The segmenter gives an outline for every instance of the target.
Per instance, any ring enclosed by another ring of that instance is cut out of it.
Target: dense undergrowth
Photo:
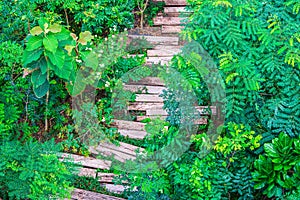
[[[188,9],[192,12],[181,36],[189,42],[181,54],[173,58],[170,69],[175,72],[168,75],[162,66],[155,73],[166,81],[170,89],[163,93],[165,108],[169,114],[167,121],[145,119],[148,136],[139,142],[122,136],[111,125],[118,111],[136,98],[133,93],[123,91],[119,80],[138,79],[152,74],[151,70],[141,67],[144,63],[144,57],[127,57],[128,51],[145,54],[145,40],[126,47],[126,30],[140,24],[141,14],[138,7],[143,1],[120,0],[71,0],[67,1],[55,0],[23,0],[15,1],[5,0],[0,2],[0,156],[0,199],[44,199],[68,197],[73,187],[110,194],[93,179],[75,176],[78,169],[70,163],[59,161],[59,151],[89,156],[88,146],[108,137],[114,142],[121,141],[142,147],[164,167],[141,173],[131,173],[120,170],[111,171],[120,175],[114,182],[126,181],[131,186],[120,196],[132,199],[300,199],[300,94],[299,15],[300,3],[295,0],[250,1],[222,0],[188,0]],[[181,102],[191,102],[200,105],[219,105],[223,110],[224,124],[216,123],[215,117],[208,118],[213,128],[204,125],[193,127],[189,138],[183,142],[182,121],[190,117]],[[151,1],[143,14],[146,25],[152,25],[151,20],[163,7]],[[214,90],[215,80],[209,77],[213,65],[217,71],[218,76],[225,80],[218,83],[226,95]],[[88,102],[78,110],[71,106],[85,102],[91,88],[96,90],[94,102]],[[159,154],[153,153],[167,146],[185,151],[164,151]],[[90,130],[98,130],[96,135],[90,134]],[[71,96],[80,98],[74,103]],[[167,159],[173,162],[163,164]],[[90,119],[100,119],[97,123]],[[185,81],[180,82],[178,77]]]

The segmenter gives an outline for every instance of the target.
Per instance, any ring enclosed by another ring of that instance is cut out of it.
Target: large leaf
[[[47,63],[44,56],[40,57],[36,62],[34,62],[31,64],[27,66],[30,69],[37,69],[41,70],[42,74],[45,74],[47,71]]]
[[[55,37],[60,41],[61,40],[67,40],[70,36],[71,38],[70,31],[63,27],[62,27],[61,31],[56,34],[55,33]]]
[[[46,81],[40,86],[36,88],[33,88],[33,90],[35,94],[38,98],[40,98],[46,95],[49,90],[50,85],[49,84],[48,80]]]
[[[43,43],[43,38],[40,36],[32,36],[34,37],[30,37],[27,44],[26,49],[28,51],[36,50],[37,49],[41,47]]]
[[[89,31],[85,31],[85,32],[80,33],[78,43],[81,43],[83,45],[87,45],[87,42],[91,41],[94,37],[93,37]]]
[[[30,33],[35,36],[36,35],[38,35],[42,33],[43,31],[41,27],[38,26],[34,27],[34,28],[30,30]]]
[[[55,53],[57,49],[58,45],[58,41],[57,41],[56,37],[55,37],[51,34],[49,35],[47,35],[43,40],[43,44],[46,50],[51,51],[49,52]]]
[[[98,58],[96,53],[92,51],[88,51],[90,52],[85,52],[82,57],[83,57],[83,61],[84,61],[86,66],[92,68],[94,70],[96,70],[98,66],[99,63]]]
[[[62,27],[60,25],[55,23],[56,24],[50,25],[49,30],[49,31],[53,33],[57,33],[61,31]]]
[[[47,76],[46,72],[44,75],[40,70],[36,70],[32,73],[31,77],[31,81],[35,89],[36,88],[37,88],[43,84],[45,84],[43,83],[47,80]]]
[[[47,56],[48,56],[52,64],[56,65],[57,67],[61,69],[63,67],[65,59],[65,55],[63,51],[64,50],[58,49],[57,50],[55,54],[50,52],[47,52]]]
[[[75,64],[73,63],[71,58],[69,58],[71,57],[67,58],[64,64],[63,68],[59,69],[60,68],[57,68],[54,70],[56,75],[61,78],[65,79],[66,80],[70,80],[70,77],[72,73],[74,70],[74,66]]]
[[[26,51],[25,49],[23,56],[23,65],[26,66],[32,62],[38,60],[43,52],[43,50],[41,49],[37,49],[33,51]]]

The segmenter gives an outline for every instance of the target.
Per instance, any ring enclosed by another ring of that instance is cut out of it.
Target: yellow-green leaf
[[[70,56],[72,51],[75,47],[75,46],[70,45],[66,45],[65,48],[65,50],[67,50],[69,56]]]
[[[43,33],[43,31],[41,27],[37,26],[35,27],[34,28],[30,30],[30,33],[35,36],[35,35],[39,35],[39,34]]]
[[[85,31],[85,32],[80,33],[78,42],[82,44],[82,45],[86,45],[87,43],[88,42],[89,42],[94,38],[89,31]]]
[[[61,31],[62,27],[58,24],[54,23],[56,24],[54,24],[49,27],[49,31],[53,33],[57,33]]]

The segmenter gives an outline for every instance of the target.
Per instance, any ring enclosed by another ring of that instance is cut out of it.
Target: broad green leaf
[[[70,76],[72,73],[74,69],[74,63],[73,63],[71,58],[70,58],[66,59],[66,60],[62,69],[56,68],[54,71],[57,76],[61,78],[66,80],[70,80]]]
[[[44,56],[43,56],[35,62],[32,62],[34,63],[28,65],[27,67],[30,69],[37,69],[41,70],[41,71],[44,75],[47,71],[47,63]]]
[[[70,31],[63,27],[62,27],[60,32],[56,33],[55,36],[59,41],[62,40],[67,40],[70,36]]]
[[[31,51],[37,49],[41,47],[43,43],[43,38],[40,36],[32,36],[34,37],[30,37],[26,46],[26,50],[29,51]]]
[[[34,28],[30,30],[30,33],[34,36],[38,35],[42,33],[43,33],[43,31],[41,27],[38,26],[34,27]]]
[[[43,44],[46,50],[51,51],[49,52],[55,53],[57,49],[58,45],[58,42],[56,38],[52,35],[47,35],[43,40]]]
[[[57,67],[61,69],[63,67],[65,59],[65,55],[63,51],[64,50],[58,49],[57,50],[55,54],[50,52],[47,52],[47,55],[52,63],[53,64],[57,66]]]
[[[47,63],[45,59],[45,57],[44,57],[40,60],[39,65],[40,69],[43,75],[44,74],[47,72]]]
[[[46,95],[49,90],[50,85],[49,84],[48,80],[46,81],[40,86],[36,88],[33,88],[33,90],[35,94],[38,98],[40,98]]]
[[[43,84],[47,79],[47,74],[45,73],[46,74],[41,74],[43,73],[39,70],[35,70],[32,74],[31,77],[31,81],[35,89],[36,88],[37,88]]]
[[[29,51],[25,50],[23,54],[23,65],[26,66],[32,62],[38,60],[42,54],[43,52],[43,50],[41,49],[37,49],[33,51]]]
[[[85,31],[85,32],[80,33],[78,42],[82,44],[83,45],[87,45],[87,42],[89,42],[94,38],[89,31]]]
[[[84,61],[86,66],[92,68],[94,70],[96,70],[98,66],[99,63],[98,58],[96,53],[92,51],[88,51],[90,52],[85,52],[83,55],[82,53],[83,57],[83,61]]]
[[[62,27],[63,26],[59,26],[61,25],[54,23],[56,24],[50,25],[49,30],[49,31],[53,33],[57,33],[61,31]]]

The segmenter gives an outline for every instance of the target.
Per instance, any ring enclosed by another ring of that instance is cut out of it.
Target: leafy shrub
[[[220,0],[216,1],[209,1],[189,0],[189,9],[194,12],[190,17],[183,33],[184,37],[189,41],[194,40],[198,42],[209,54],[216,64],[226,83],[226,100],[227,106],[226,113],[227,121],[233,121],[237,123],[249,124],[256,131],[278,135],[281,131],[287,133],[292,137],[300,133],[299,126],[295,125],[300,123],[299,114],[299,89],[299,49],[300,45],[299,30],[299,4],[293,0],[286,1],[274,0],[266,2],[258,1],[249,1],[243,2],[235,0],[225,1]],[[268,142],[269,138],[263,142]]]
[[[295,192],[300,190],[299,186],[300,178],[300,140],[296,139],[290,138],[287,134],[281,133],[278,138],[273,139],[271,143],[267,143],[264,145],[265,155],[260,155],[259,158],[255,162],[255,170],[253,174],[254,180],[256,182],[255,189],[263,189],[263,193],[267,195],[269,198],[274,197],[283,197],[284,193],[288,192]]]
[[[71,0],[67,1],[59,0],[34,0],[30,1],[26,0],[21,0],[15,1],[5,0],[0,2],[0,10],[2,14],[0,16],[0,29],[2,30],[0,34],[0,41],[13,40],[20,42],[25,38],[31,28],[37,25],[37,21],[42,18],[47,19],[50,23],[61,22],[70,28],[68,29],[77,34],[86,31],[90,31],[93,35],[106,36],[110,33],[120,32],[127,28],[133,27],[134,21],[134,14],[131,12],[135,5],[134,0],[93,0],[89,1],[81,0]]]
[[[29,198],[32,199],[46,199],[55,198],[70,197],[72,172],[74,172],[74,168],[68,163],[61,162],[56,154],[60,150],[60,146],[55,144],[53,140],[43,144],[31,141],[22,144],[18,141],[2,141],[0,148],[0,180],[1,196],[4,195],[10,199],[16,198],[21,199]]]

